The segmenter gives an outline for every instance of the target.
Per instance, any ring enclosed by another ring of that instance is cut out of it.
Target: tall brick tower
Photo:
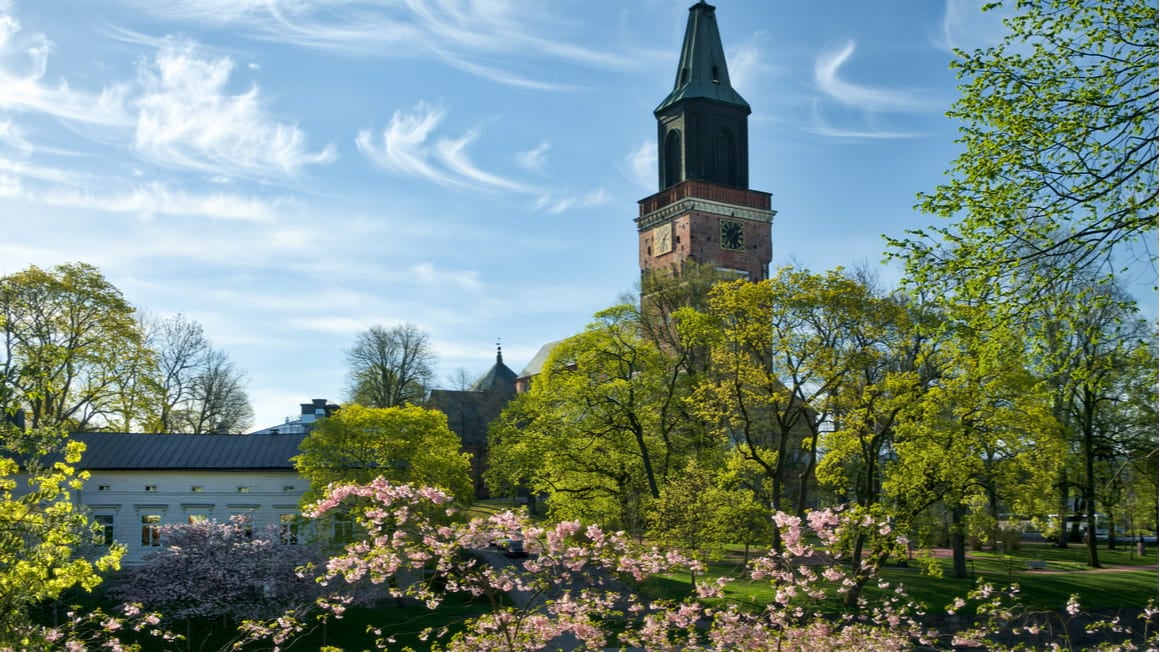
[[[702,0],[691,7],[673,90],[654,111],[658,126],[659,192],[639,201],[638,229],[641,276],[650,273],[679,273],[686,260],[707,265],[754,280],[767,279],[771,257],[771,225],[775,212],[770,207],[771,194],[749,189],[747,116],[752,112],[747,102],[732,88],[715,16],[715,8]]]

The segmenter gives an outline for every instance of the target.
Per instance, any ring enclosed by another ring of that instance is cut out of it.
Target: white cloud
[[[578,44],[559,36],[567,27],[549,5],[493,1],[443,2],[436,3],[414,0],[386,3],[368,3],[360,0],[122,0],[126,3],[164,18],[233,26],[249,31],[254,37],[345,54],[372,54],[378,56],[413,56],[416,52],[429,54],[460,70],[504,84],[544,89],[558,89],[562,86],[520,69],[538,65],[526,56],[533,51],[537,56],[603,68],[622,68],[633,64],[631,58],[600,48]]]
[[[336,153],[332,144],[319,151],[307,149],[305,133],[296,126],[276,121],[264,111],[256,85],[243,93],[230,95],[226,88],[234,67],[233,61],[227,57],[204,57],[196,45],[187,41],[172,40],[160,49],[152,63],[140,67],[138,77],[142,92],[135,104],[139,110],[134,141],[135,151],[147,160],[162,165],[195,169],[217,175],[263,177],[296,176],[304,166],[329,163],[334,160]]]
[[[840,103],[869,110],[884,111],[920,111],[929,109],[933,106],[930,101],[911,93],[874,88],[846,81],[839,76],[839,70],[852,56],[856,48],[856,43],[851,39],[842,48],[821,53],[815,61],[814,74],[815,83],[822,92]]]
[[[915,138],[921,135],[917,133],[892,130],[876,126],[875,113],[869,112],[863,116],[864,125],[858,128],[840,127],[828,123],[822,116],[816,100],[812,107],[809,126],[803,127],[804,131],[830,138],[853,140],[881,140]]]
[[[422,284],[436,286],[448,286],[471,291],[479,291],[482,287],[478,272],[473,270],[445,270],[439,269],[433,264],[428,261],[411,265],[406,276]]]
[[[546,163],[548,150],[550,149],[550,145],[547,141],[543,141],[534,149],[524,152],[517,153],[516,158],[517,162],[520,166],[533,171],[541,171]]]
[[[530,188],[520,183],[483,170],[470,160],[467,149],[478,136],[476,129],[469,130],[458,138],[431,138],[445,117],[444,109],[420,101],[410,112],[399,110],[394,113],[381,135],[381,141],[369,130],[361,130],[356,137],[356,146],[363,155],[374,164],[390,172],[426,179],[443,185],[508,190],[520,192],[535,192]]]
[[[657,144],[652,141],[645,141],[636,149],[627,155],[625,161],[627,166],[630,179],[643,188],[655,189],[657,181]]]
[[[69,186],[27,188],[21,178],[39,178],[51,181],[71,181],[69,173],[23,169],[0,158],[0,170],[11,169],[21,176],[8,176],[0,186],[0,197],[37,205],[136,215],[147,218],[159,215],[257,222],[272,222],[276,216],[276,207],[280,202],[223,193],[198,194],[176,189],[157,183],[144,185],[125,192],[96,193]]]
[[[9,13],[10,7],[0,3],[0,90],[0,109],[37,112],[80,123],[113,126],[124,126],[130,124],[131,118],[125,107],[126,86],[119,84],[112,85],[96,93],[75,92],[63,81],[51,88],[42,81],[47,71],[48,58],[55,45],[43,34],[24,34],[17,19]]]
[[[957,49],[969,51],[994,45],[1000,42],[1007,31],[1002,21],[1014,12],[1009,6],[983,11],[984,0],[944,0],[944,13],[939,32],[932,37],[932,41],[935,46],[948,51]]]

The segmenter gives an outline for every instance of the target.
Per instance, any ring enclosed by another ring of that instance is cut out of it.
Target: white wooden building
[[[299,502],[309,483],[297,474],[292,461],[305,434],[196,435],[164,434],[82,433],[72,435],[87,447],[77,468],[91,474],[74,500],[88,509],[104,527],[104,542],[118,541],[128,547],[123,563],[139,563],[145,555],[163,546],[159,531],[160,525],[209,519],[227,522],[232,515],[250,515],[254,529],[277,526],[282,543],[293,546],[300,542],[297,521]]]

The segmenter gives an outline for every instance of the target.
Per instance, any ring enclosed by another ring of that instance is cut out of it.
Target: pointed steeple
[[[749,104],[731,87],[727,66],[715,16],[715,7],[701,0],[689,8],[688,21],[673,90],[656,109],[654,113],[659,113],[674,104],[683,100],[698,98],[708,99],[743,107],[747,116],[750,112]]]

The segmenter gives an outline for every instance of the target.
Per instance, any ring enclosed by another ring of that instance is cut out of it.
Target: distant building
[[[250,434],[308,434],[313,428],[318,419],[329,416],[341,408],[340,406],[325,399],[314,399],[309,403],[300,404],[301,412],[299,418],[294,420],[288,417],[283,424],[269,427],[254,431]]]
[[[461,439],[462,449],[472,455],[471,473],[477,497],[485,497],[489,494],[483,481],[483,473],[487,466],[488,427],[499,415],[516,394],[517,374],[504,364],[501,350],[497,345],[496,362],[490,369],[466,390],[432,390],[428,398],[428,407],[444,413],[447,417],[449,426]]]

